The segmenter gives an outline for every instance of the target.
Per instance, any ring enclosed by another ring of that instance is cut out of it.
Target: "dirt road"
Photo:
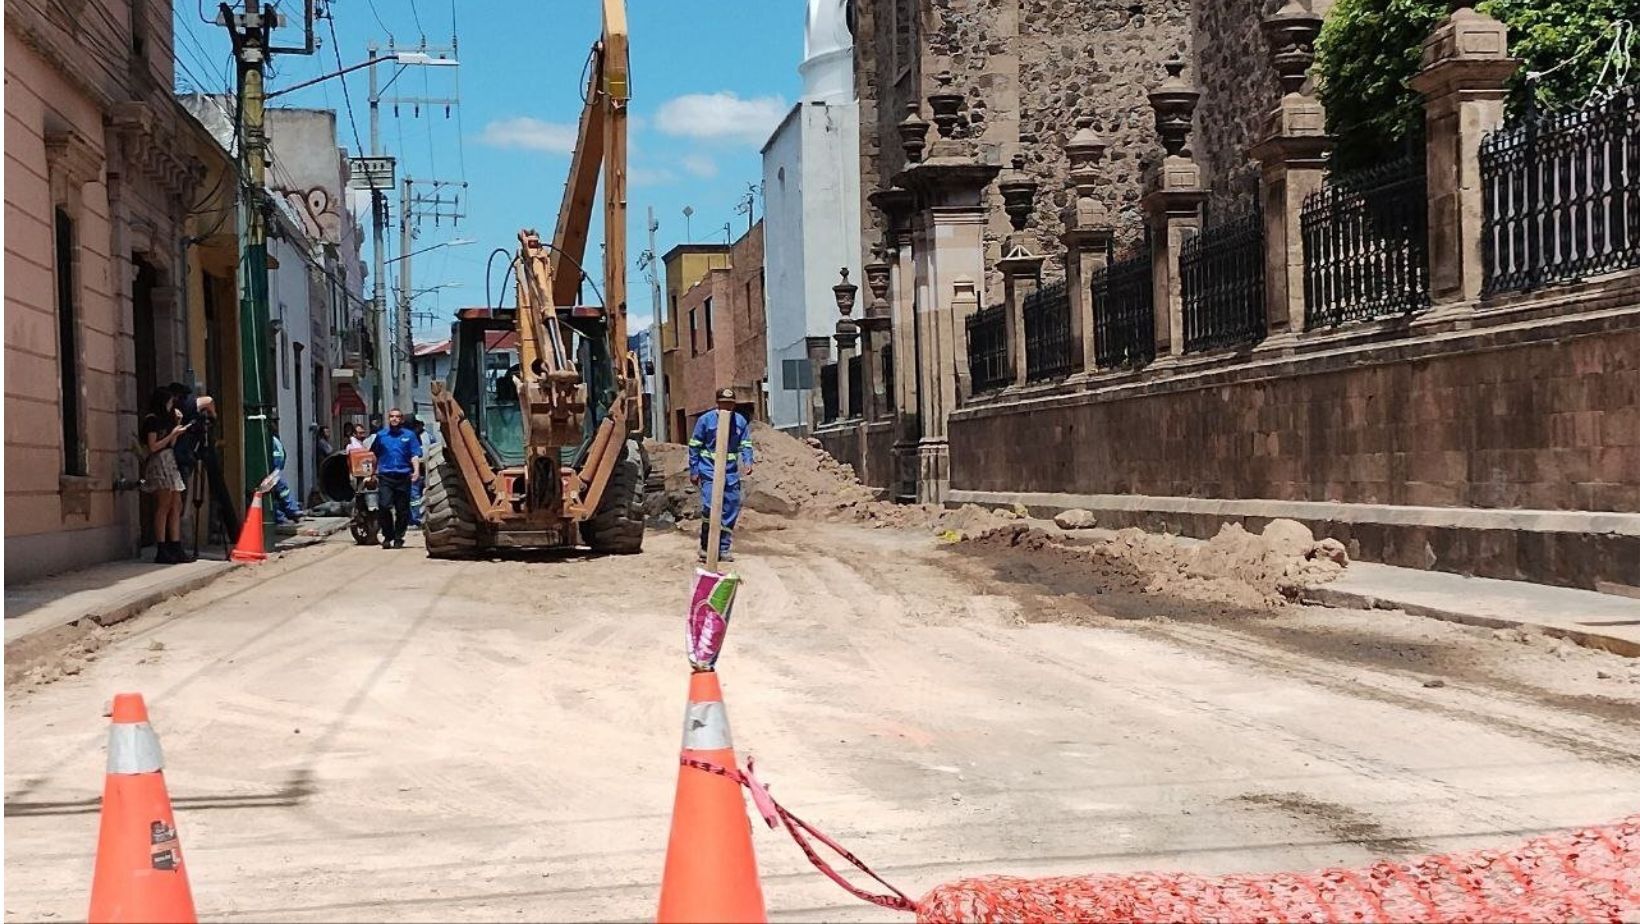
[[[787,806],[839,839],[914,896],[958,875],[1164,868],[1217,871],[1307,867],[1419,850],[1493,843],[1633,813],[1640,788],[1640,665],[1547,642],[1389,614],[1297,609],[1261,613],[1160,598],[1070,574],[1031,554],[970,546],[938,547],[922,533],[771,522],[743,533],[740,569],[748,579],[721,667],[736,742]],[[6,691],[6,919],[79,918],[85,911],[103,770],[104,704],[116,690],[144,691],[160,737],[198,907],[211,920],[635,920],[652,918],[668,826],[686,678],[680,613],[693,551],[687,536],[654,534],[641,558],[453,563],[333,542],[229,579],[130,622],[83,672],[36,689]],[[773,918],[891,920],[897,915],[857,902],[812,871],[786,836],[760,828],[755,838]]]

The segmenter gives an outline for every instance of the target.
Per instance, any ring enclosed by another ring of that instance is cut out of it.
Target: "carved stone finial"
[[[858,286],[849,281],[849,271],[846,266],[840,269],[841,282],[833,287],[835,301],[844,320],[849,319],[855,305]]]
[[[930,123],[921,118],[918,104],[914,101],[907,104],[907,115],[897,126],[906,159],[908,163],[917,163],[921,161],[926,144],[926,134]]]
[[[1168,76],[1157,89],[1149,94],[1148,98],[1155,115],[1156,130],[1168,156],[1189,156],[1187,145],[1192,124],[1192,115],[1202,94],[1181,77],[1186,65],[1176,52],[1164,65]]]
[[[1004,199],[1004,208],[1015,231],[1020,232],[1024,231],[1032,210],[1038,183],[1024,172],[1025,158],[1022,153],[1016,153],[1012,159],[1012,168],[1004,172],[998,183],[998,189]]]
[[[887,299],[890,280],[890,266],[885,260],[881,246],[874,249],[874,260],[863,267],[868,287],[873,298],[865,313],[865,319],[870,322],[885,323],[891,318],[891,307]]]
[[[932,118],[938,129],[942,139],[951,140],[965,100],[963,94],[951,89],[953,77],[948,70],[943,70],[934,77],[940,89],[928,96],[928,103],[933,114]]]
[[[1272,64],[1277,73],[1284,93],[1301,93],[1309,70],[1315,59],[1314,44],[1322,25],[1323,17],[1312,12],[1297,0],[1288,0],[1278,11],[1262,21],[1261,28],[1265,36]]]
[[[1070,183],[1080,191],[1085,182],[1091,182],[1096,179],[1096,174],[1089,176],[1089,171],[1096,171],[1097,165],[1108,148],[1108,143],[1094,131],[1094,119],[1090,116],[1081,116],[1076,121],[1077,131],[1064,146],[1070,167]]]

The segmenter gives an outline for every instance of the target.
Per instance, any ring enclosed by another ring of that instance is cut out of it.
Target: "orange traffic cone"
[[[141,694],[128,693],[115,696],[109,742],[106,782],[102,801],[100,830],[88,920],[93,924],[108,922],[196,922],[196,915],[170,803],[163,777],[163,759],[157,737],[148,723],[147,711]]]
[[[230,556],[231,560],[237,562],[257,563],[267,560],[263,536],[263,528],[264,516],[262,506],[263,493],[259,492],[253,495],[240,536]]]
[[[764,922],[766,915],[751,839],[751,830],[739,784],[727,778],[684,765],[680,770],[657,918],[661,922]],[[728,768],[737,766],[728,723],[716,672],[705,671],[692,674],[683,737],[682,756]]]

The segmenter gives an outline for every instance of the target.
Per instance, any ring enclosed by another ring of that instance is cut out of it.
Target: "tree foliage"
[[[1318,91],[1327,111],[1329,131],[1338,139],[1334,162],[1346,169],[1372,164],[1406,152],[1423,137],[1423,99],[1407,85],[1419,69],[1422,43],[1448,14],[1445,0],[1339,0],[1327,16],[1317,46],[1316,74]],[[1508,25],[1510,53],[1524,62],[1511,85],[1510,112],[1517,115],[1527,107],[1529,93],[1539,108],[1553,108],[1583,101],[1594,88],[1618,31],[1615,24],[1621,17],[1636,18],[1637,0],[1481,0],[1475,7]]]

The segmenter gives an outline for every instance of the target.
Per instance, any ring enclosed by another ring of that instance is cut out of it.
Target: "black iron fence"
[[[820,373],[820,378],[823,410],[822,417],[823,422],[831,422],[837,420],[838,416],[839,396],[837,363],[828,363],[822,366]]]
[[[1305,266],[1306,323],[1312,328],[1413,312],[1429,305],[1429,281],[1427,253],[1427,190],[1422,153],[1360,172],[1330,177],[1324,186],[1307,197],[1301,211]]]
[[[859,418],[863,416],[863,392],[862,355],[856,354],[849,357],[847,370],[848,382],[848,418]]]
[[[1026,354],[1026,377],[1028,381],[1039,381],[1066,376],[1072,371],[1073,359],[1069,294],[1065,281],[1039,287],[1027,295],[1023,304],[1023,320]]]
[[[1618,91],[1602,101],[1574,111],[1531,116],[1487,136],[1480,147],[1484,218],[1482,242],[1485,294],[1529,290],[1548,284],[1640,265],[1640,86]]]
[[[1011,383],[1012,376],[1008,345],[1006,307],[999,305],[974,311],[966,321],[969,367],[972,390],[975,394],[1004,387]]]
[[[1184,350],[1191,352],[1222,348],[1261,340],[1266,332],[1264,273],[1264,219],[1256,200],[1240,214],[1209,227],[1183,244],[1180,261],[1183,306]]]
[[[1152,262],[1148,250],[1139,256],[1110,264],[1095,273],[1091,285],[1094,302],[1095,360],[1099,367],[1139,366],[1150,362],[1155,357],[1155,324],[1154,320]]]

